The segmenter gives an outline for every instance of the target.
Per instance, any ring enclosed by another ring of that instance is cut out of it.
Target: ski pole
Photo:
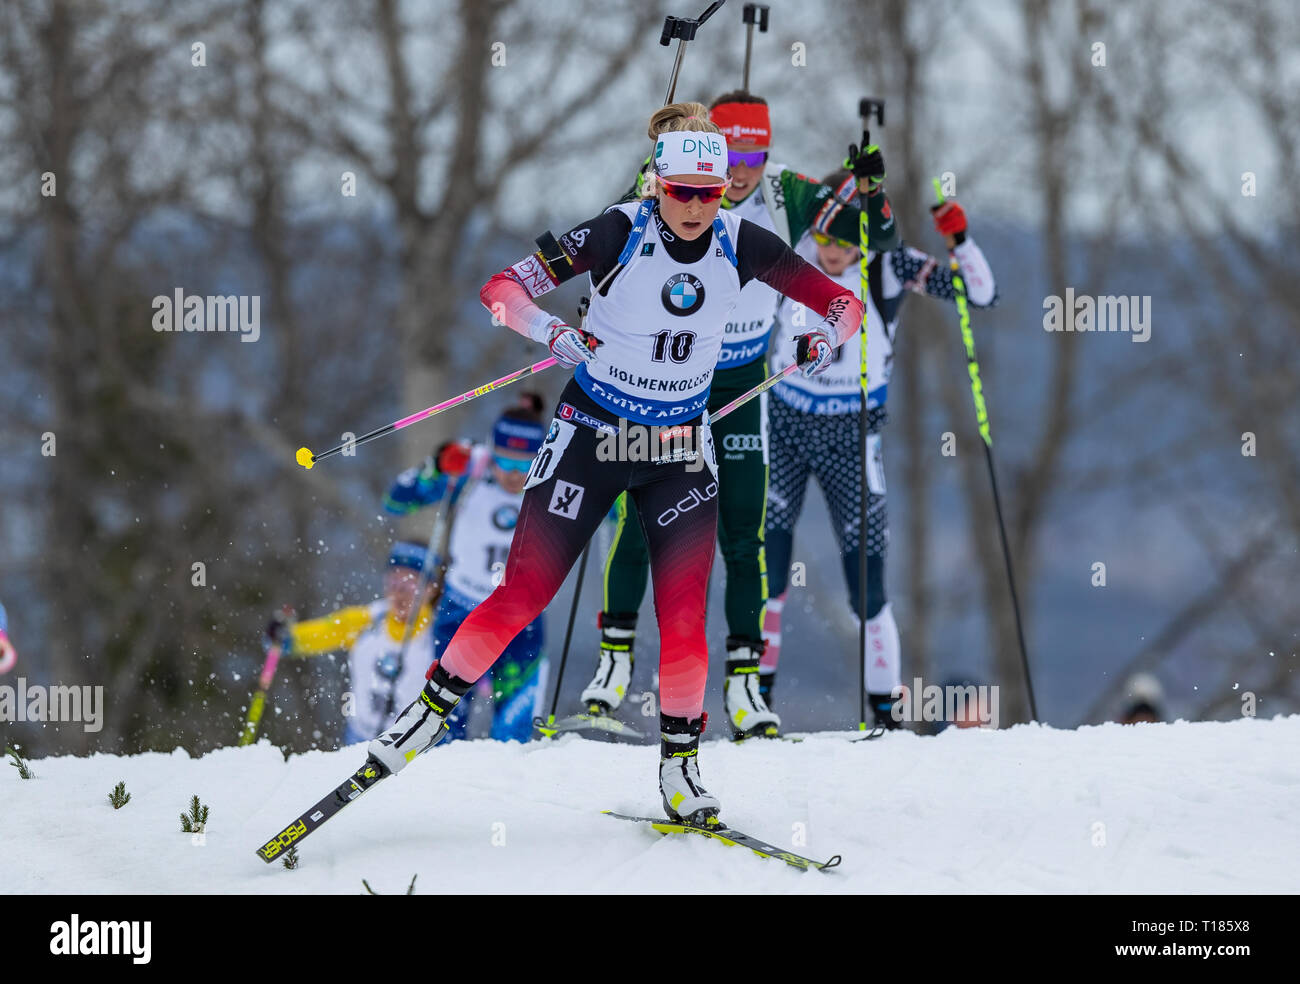
[[[450,484],[435,516],[433,527],[426,546],[426,550],[415,592],[415,601],[412,605],[405,622],[402,641],[399,651],[398,665],[399,669],[403,666],[406,654],[421,608],[420,599],[431,578],[432,563],[435,556],[441,560],[444,556],[443,544],[444,532],[449,527],[448,518],[451,492]],[[394,708],[388,707],[384,713],[390,717]]]
[[[269,647],[258,682],[258,688],[250,702],[248,716],[238,742],[240,746],[250,745],[255,741],[262,717],[267,696],[284,649],[283,643],[275,642]],[[287,604],[281,607],[282,614],[288,619],[292,619],[295,613],[293,608]]]
[[[407,616],[398,657],[398,674],[400,674],[422,605],[420,601],[426,587],[432,579],[432,562],[436,556],[438,563],[438,584],[430,599],[431,622],[444,588],[449,562],[448,553],[450,536],[460,496],[466,493],[471,479],[467,477],[453,489],[449,483],[442,504],[437,513],[428,543],[415,594],[415,602]],[[390,692],[386,716],[391,717],[396,708],[393,704],[393,694]],[[431,624],[430,633],[432,638],[433,629]]]
[[[352,441],[340,445],[316,455],[306,447],[301,447],[296,453],[296,462],[309,471],[316,462],[342,452],[345,448],[359,446],[487,394],[499,388],[556,365],[556,359],[552,357],[528,366],[523,367],[495,380],[372,431]]]
[[[742,85],[743,91],[748,92],[754,28],[757,26],[761,34],[767,32],[769,21],[769,6],[764,4],[746,3],[743,9],[743,22],[747,28],[746,45]]]
[[[1012,559],[1007,538],[994,466],[990,428],[971,328],[965,286],[960,273],[960,265],[953,249],[949,249],[949,260],[962,337],[966,353],[968,372],[979,432],[983,442],[1009,588],[1032,720],[1037,721],[1038,717],[1013,570]],[[945,201],[939,178],[934,178],[933,182],[939,205]]]
[[[659,43],[666,48],[675,38],[679,42],[667,91],[664,102],[665,107],[672,103],[687,42],[694,39],[698,27],[708,20],[723,4],[726,0],[716,0],[697,18],[666,16]]]
[[[247,746],[255,741],[264,709],[265,701],[281,656],[283,648],[282,644],[276,643],[269,647],[258,682],[258,688],[250,702],[247,719],[238,742],[238,746]]]
[[[716,413],[709,415],[709,423],[716,422],[757,396],[774,386],[800,367],[797,363],[787,366],[779,372],[769,377],[748,391],[727,404]]]
[[[554,725],[562,681],[569,651],[580,597],[591,546],[590,538],[582,552],[574,591],[574,595],[567,623],[561,658],[557,672],[555,687],[551,705],[546,724],[548,728]],[[540,727],[540,719],[535,719],[535,727],[545,735],[549,737],[555,733]]]
[[[0,603],[0,676],[12,670],[17,665],[17,652],[8,638],[6,630],[6,615],[3,605]],[[6,721],[0,717],[0,757],[8,753],[8,747],[6,743]]]
[[[667,106],[672,103],[687,43],[694,39],[699,26],[709,19],[726,0],[716,0],[697,18],[666,16],[659,43],[667,47],[674,38],[679,42],[663,105]],[[631,257],[629,250],[634,240],[629,240],[624,252],[595,289],[601,293],[607,284],[617,277]],[[653,198],[642,198],[633,226],[642,229],[649,220],[654,204]],[[650,157],[646,160],[653,175],[653,166],[655,142],[652,140]],[[637,187],[640,192],[642,185],[642,177],[638,176]]]
[[[861,458],[860,464],[859,565],[859,731],[867,731],[865,664],[867,657],[866,630],[867,621],[868,571],[866,536],[868,527],[869,483],[867,402],[869,391],[868,366],[868,331],[870,306],[869,216],[866,195],[861,195],[859,215],[860,283],[863,311],[859,329],[860,355],[860,384],[859,443]],[[869,130],[873,114],[880,127],[884,125],[884,101],[864,97],[858,105],[863,129],[861,153],[866,156],[869,143]]]

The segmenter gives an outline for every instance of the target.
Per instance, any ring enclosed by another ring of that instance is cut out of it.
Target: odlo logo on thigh
[[[658,524],[662,527],[668,526],[679,516],[716,497],[718,489],[717,482],[711,482],[702,492],[697,489],[692,489],[688,496],[660,514],[657,519]]]

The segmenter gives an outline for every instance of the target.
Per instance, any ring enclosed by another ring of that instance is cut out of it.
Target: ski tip
[[[313,467],[315,458],[314,454],[305,446],[298,449],[296,453],[296,462],[305,469],[309,470]]]

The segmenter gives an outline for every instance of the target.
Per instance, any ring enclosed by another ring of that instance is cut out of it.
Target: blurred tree
[[[0,428],[0,588],[22,635],[23,671],[36,682],[104,683],[110,704],[105,733],[27,728],[38,752],[217,746],[235,741],[267,613],[288,600],[304,615],[375,596],[383,542],[394,530],[377,509],[381,485],[444,438],[481,429],[501,404],[488,400],[306,473],[291,460],[300,443],[329,445],[538,357],[538,347],[491,323],[476,302],[479,284],[530,247],[532,236],[591,216],[627,187],[672,57],[654,42],[667,3],[272,0],[9,0],[0,7],[0,171],[16,178],[0,189],[0,352],[6,368]],[[773,35],[757,39],[753,86],[771,100],[781,159],[814,173],[830,169],[856,134],[855,100],[876,93],[890,101],[884,143],[892,199],[908,242],[931,250],[928,177],[950,169],[998,276],[1003,302],[975,324],[1034,668],[1059,696],[1044,702],[1047,721],[1104,719],[1132,669],[1156,669],[1192,715],[1237,714],[1235,683],[1264,697],[1260,712],[1300,707],[1295,668],[1300,510],[1300,357],[1294,344],[1298,281],[1288,270],[1300,207],[1300,106],[1293,98],[1300,27],[1287,0],[1192,2],[1175,22],[1157,5],[1106,6],[1097,0],[810,4],[773,10]],[[904,310],[886,446],[897,532],[889,587],[900,603],[906,676],[988,672],[1003,688],[1004,720],[1024,718],[1019,660],[955,318],[946,307],[914,299]],[[854,646],[837,570],[814,572],[804,604],[831,617],[807,620],[807,651],[842,651],[841,662],[801,669],[806,727],[832,719]],[[1159,298],[1152,342],[1041,332],[1042,298],[1071,288],[1096,295],[1134,292]],[[316,661],[285,669],[267,734],[289,749],[331,742],[342,673]],[[261,340],[151,330],[153,297],[185,292],[259,297]],[[686,56],[678,98],[708,98],[737,84],[744,32],[724,7]],[[1119,551],[1109,595],[1078,588],[1079,549]],[[810,522],[799,550],[811,559],[829,548],[824,529]],[[571,315],[576,287],[545,299],[556,314]],[[940,433],[957,433],[958,458],[936,458]],[[57,455],[41,454],[42,434],[56,435]]]

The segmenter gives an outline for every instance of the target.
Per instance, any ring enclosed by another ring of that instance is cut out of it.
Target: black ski
[[[391,774],[385,765],[373,757],[369,757],[366,763],[350,777],[257,850],[257,855],[268,863],[273,862],[281,853],[301,840],[382,779]]]
[[[748,734],[737,737],[733,735],[729,740],[734,744],[753,742],[761,744],[763,740],[797,743],[804,741],[806,736],[792,735],[783,735]],[[849,739],[850,744],[877,739],[883,736],[887,730],[883,727],[877,725],[860,736]],[[720,738],[719,741],[725,740]]]
[[[782,741],[792,743],[799,743],[805,740],[802,736],[795,736],[778,734],[774,735],[750,733],[738,736],[732,734],[729,739],[718,738],[718,741],[728,740],[735,745],[750,742],[760,744],[764,741]]]
[[[715,826],[705,827],[664,819],[630,816],[606,810],[601,812],[614,818],[648,825],[660,833],[693,833],[721,841],[729,846],[745,846],[761,857],[778,859],[801,870],[812,868],[824,870],[838,866],[842,859],[838,854],[823,863],[786,851],[718,822]]]
[[[533,725],[539,735],[549,738],[554,738],[566,733],[574,733],[586,738],[610,741],[625,741],[633,743],[640,743],[646,738],[645,734],[609,715],[601,714],[581,713],[557,720],[547,721],[540,717],[534,718]]]

